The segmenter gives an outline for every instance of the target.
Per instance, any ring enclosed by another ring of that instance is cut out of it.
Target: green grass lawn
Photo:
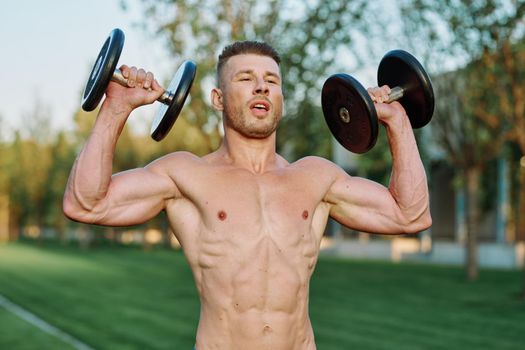
[[[0,307],[0,349],[25,350],[59,349],[69,349],[74,350],[74,348],[65,343],[53,336],[42,331]]]
[[[521,286],[521,273],[516,271],[482,270],[479,282],[466,283],[461,268],[408,264],[394,264],[321,258],[311,283],[310,313],[319,350],[370,349],[497,349],[525,349],[525,303],[515,297]],[[55,326],[96,349],[192,349],[198,319],[199,304],[191,273],[181,252],[165,250],[146,252],[134,248],[106,247],[85,251],[72,247],[60,247],[52,244],[38,245],[18,243],[0,246],[0,293]],[[0,349],[70,349],[67,345],[0,308]]]

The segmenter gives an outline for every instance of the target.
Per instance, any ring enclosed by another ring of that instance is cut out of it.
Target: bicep
[[[373,233],[392,234],[401,233],[405,232],[405,221],[397,204],[394,198],[386,187],[378,183],[362,178],[349,176],[345,174],[339,176],[333,183],[330,188],[326,197],[326,201],[331,205],[330,212],[330,216],[343,225],[355,230]]]
[[[152,218],[165,208],[166,201],[177,196],[177,189],[175,184],[169,176],[159,172],[153,167],[146,167],[125,171],[112,176],[110,185],[104,200],[93,210],[93,223],[111,226],[128,226],[143,223]]]

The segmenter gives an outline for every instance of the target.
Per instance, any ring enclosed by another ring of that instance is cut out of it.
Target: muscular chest
[[[234,229],[236,231],[248,231],[267,230],[273,232],[286,231],[306,225],[311,221],[312,214],[320,199],[306,184],[306,179],[285,172],[278,174],[257,175],[234,172],[225,176],[221,176],[213,179],[200,191],[195,192],[197,199],[193,202],[198,203],[205,224],[210,227]]]

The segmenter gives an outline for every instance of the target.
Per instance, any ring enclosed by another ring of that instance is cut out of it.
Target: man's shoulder
[[[297,160],[289,165],[295,167],[310,168],[314,168],[313,169],[317,168],[320,170],[334,169],[338,167],[336,164],[329,160],[318,156],[306,156]]]
[[[165,155],[155,160],[147,166],[151,168],[162,169],[166,170],[174,167],[179,168],[186,166],[187,167],[197,166],[198,164],[203,163],[203,159],[200,157],[190,152],[184,151],[177,151]]]
[[[320,181],[323,179],[328,181],[332,181],[336,178],[340,176],[341,172],[341,168],[333,162],[327,159],[321,157],[315,156],[308,156],[303,158],[302,158],[289,165],[289,169],[297,170],[302,173],[314,178]]]

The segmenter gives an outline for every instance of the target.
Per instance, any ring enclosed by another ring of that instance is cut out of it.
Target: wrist
[[[133,109],[126,105],[121,103],[114,103],[116,102],[109,99],[105,99],[103,103],[97,116],[93,132],[101,132],[106,133],[108,132],[112,134],[114,138],[118,138],[127,121],[127,120]]]
[[[122,117],[126,119],[130,115],[134,108],[130,105],[117,100],[110,97],[106,97],[101,107],[101,112],[104,111],[115,117]]]
[[[393,129],[398,130],[407,128],[412,129],[409,117],[408,116],[404,110],[396,110],[390,117],[382,119],[381,121],[384,126],[388,129]]]

